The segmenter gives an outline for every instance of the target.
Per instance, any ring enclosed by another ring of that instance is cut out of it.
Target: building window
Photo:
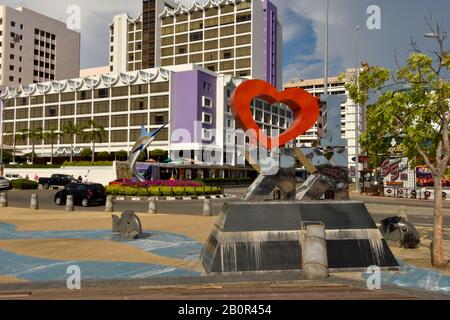
[[[203,96],[203,107],[208,108],[212,108],[213,106],[212,99],[208,97]]]
[[[208,113],[203,112],[205,113],[201,114],[203,115],[203,120],[202,118],[203,123],[208,124],[212,124],[212,114]]]
[[[111,112],[127,112],[128,110],[128,100],[126,99],[122,100],[118,100],[112,101],[111,106]]]
[[[109,96],[109,89],[107,88],[103,88],[105,89],[99,89],[95,90],[95,92],[94,97],[96,98],[100,98],[100,99],[104,98],[108,98]]]
[[[202,140],[207,141],[211,141],[212,139],[212,131],[208,129],[203,129],[202,132]]]

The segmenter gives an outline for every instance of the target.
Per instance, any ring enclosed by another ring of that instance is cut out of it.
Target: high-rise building
[[[18,86],[47,81],[58,80],[76,77],[80,70],[80,34],[67,28],[65,23],[59,21],[22,7],[16,9],[1,5],[0,10],[0,89],[10,86]]]
[[[356,165],[354,159],[356,155],[356,104],[348,97],[341,107],[341,114],[342,120],[341,124],[342,132],[342,137],[347,140],[348,144],[349,166],[353,173]],[[300,88],[304,89],[315,96],[319,97],[324,94],[324,81],[323,77],[318,79],[308,79],[310,80],[294,79],[289,81],[284,84],[285,89],[292,88]],[[347,69],[344,78],[334,77],[329,78],[329,94],[340,95],[348,95],[348,92],[345,87],[348,82],[353,80],[355,76],[355,69]],[[297,139],[297,145],[309,147],[316,145],[319,139],[318,124],[316,126]],[[363,108],[359,108],[359,128],[360,134],[364,131],[365,123],[365,116]]]
[[[143,0],[143,14],[134,19],[126,15],[116,16],[111,27],[111,70],[118,72],[135,71],[140,64],[143,68],[194,63],[216,73],[230,75],[234,77],[263,79],[281,88],[282,74],[282,28],[278,17],[277,8],[268,0],[209,0],[205,3],[193,2],[192,6],[186,7],[172,1],[156,0]],[[143,40],[136,41],[136,25],[142,26],[138,36]]]

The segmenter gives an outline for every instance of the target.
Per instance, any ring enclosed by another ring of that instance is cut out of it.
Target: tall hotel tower
[[[240,78],[249,78],[264,79],[281,88],[282,84],[281,68],[282,62],[282,29],[278,16],[277,9],[269,0],[209,0],[205,3],[193,2],[189,8],[168,0],[143,0],[143,13],[134,19],[125,14],[116,16],[110,26],[111,36],[110,69],[115,72],[124,72],[155,67],[162,67],[192,63],[214,72]]]

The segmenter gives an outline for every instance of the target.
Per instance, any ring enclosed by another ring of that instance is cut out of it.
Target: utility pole
[[[328,81],[329,61],[329,0],[324,0],[326,1],[325,6],[325,58],[324,62],[325,66],[324,75],[324,95],[328,95]]]
[[[356,120],[355,127],[355,164],[356,162],[355,169],[355,188],[356,192],[361,193],[360,183],[359,160],[360,155],[359,140],[360,136],[359,132],[360,128],[359,123],[360,119],[359,118],[360,106],[358,101],[355,106],[355,116]],[[361,28],[357,25],[355,28],[355,37],[356,59],[355,75],[358,91],[359,89],[359,54],[358,33]]]

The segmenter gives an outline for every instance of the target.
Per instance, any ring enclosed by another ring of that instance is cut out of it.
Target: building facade
[[[124,72],[138,69],[140,65],[145,68],[162,66],[162,67],[192,63],[214,72],[240,78],[252,78],[263,79],[281,88],[282,74],[282,28],[278,16],[277,8],[268,0],[209,0],[205,3],[193,2],[192,7],[185,7],[172,1],[154,0],[145,0],[143,4],[143,14],[134,19],[126,15],[116,16],[111,27],[111,47],[110,61],[111,71]],[[143,40],[135,41],[137,36]]]
[[[356,104],[350,99],[348,97],[341,107],[341,114],[342,120],[341,124],[342,128],[342,138],[346,139],[348,144],[349,164],[352,174],[354,174],[356,165],[354,159],[356,155]],[[319,79],[314,79],[306,80],[294,79],[284,84],[285,89],[292,88],[300,88],[304,89],[315,96],[319,97],[324,94],[324,78]],[[329,87],[328,85],[329,94],[336,95],[348,95],[345,85],[355,77],[355,69],[347,69],[345,78],[333,77],[329,78]],[[298,138],[297,142],[298,146],[304,146],[311,147],[318,144],[319,134],[320,129],[318,123],[311,129],[302,136]],[[365,127],[365,114],[363,108],[359,108],[359,133],[361,135]]]
[[[151,130],[159,128],[164,124],[171,123],[160,134],[150,148],[168,150],[172,159],[200,164],[204,163],[220,165],[244,164],[244,145],[246,141],[240,134],[236,133],[236,125],[229,106],[229,101],[232,91],[242,80],[234,79],[230,76],[217,74],[193,64],[162,68],[157,68],[121,73],[112,73],[68,80],[47,82],[22,86],[17,89],[7,88],[0,97],[4,102],[4,143],[13,146],[23,154],[31,152],[34,144],[35,151],[38,156],[50,156],[52,151],[52,140],[33,141],[28,137],[19,135],[23,131],[41,129],[47,131],[54,129],[61,133],[70,122],[84,127],[91,118],[106,129],[103,139],[96,141],[96,152],[115,152],[121,150],[129,151],[140,136],[142,125]],[[282,132],[291,124],[292,114],[283,107],[273,107],[260,101],[254,101],[252,110],[259,125],[275,134]],[[91,143],[80,136],[61,134],[59,138],[53,142],[54,155],[66,156],[70,154],[72,142],[74,142],[74,152],[79,153],[82,149],[91,148]]]
[[[64,23],[22,7],[14,9],[1,4],[0,9],[0,90],[10,86],[17,86],[48,81],[67,79],[77,77],[80,70],[80,33],[68,29]]]

